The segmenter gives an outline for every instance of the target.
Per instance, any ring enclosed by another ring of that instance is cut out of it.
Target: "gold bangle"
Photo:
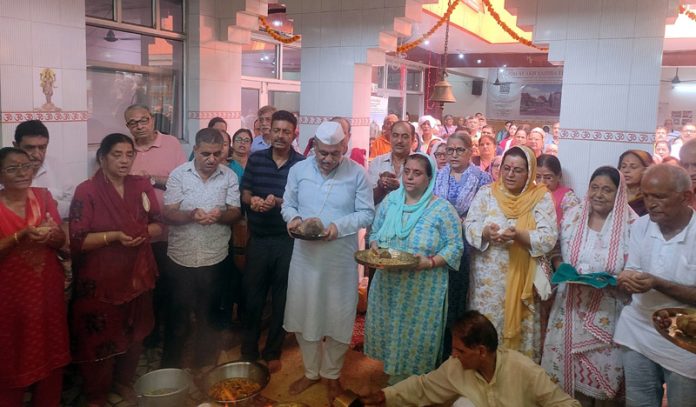
[[[15,232],[13,238],[14,236],[14,240],[16,244],[17,244],[21,243],[19,241],[17,232]]]
[[[107,234],[105,233],[103,233],[103,240],[106,246],[110,245],[109,244],[108,240],[107,239]]]

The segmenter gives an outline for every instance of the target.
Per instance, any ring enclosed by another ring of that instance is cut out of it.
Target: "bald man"
[[[640,217],[632,226],[626,266],[618,278],[618,286],[632,295],[632,302],[623,309],[615,330],[614,341],[621,346],[626,382],[626,407],[659,406],[663,397],[663,383],[670,389],[667,396],[669,406],[696,407],[696,355],[674,345],[661,336],[653,327],[652,314],[660,309],[670,307],[696,307],[696,253],[693,249],[696,245],[696,217],[691,206],[693,197],[691,181],[686,171],[682,168],[666,164],[658,164],[647,169],[642,177],[641,188],[649,216]]]
[[[692,190],[696,193],[696,139],[688,141],[684,144],[680,150],[679,154],[680,164],[688,173],[690,177],[692,185]],[[692,207],[696,210],[696,196],[692,203]]]

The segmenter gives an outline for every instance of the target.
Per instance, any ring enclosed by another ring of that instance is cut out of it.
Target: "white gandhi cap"
[[[316,130],[315,136],[321,143],[329,145],[335,145],[340,143],[345,137],[342,128],[338,122],[323,121]]]

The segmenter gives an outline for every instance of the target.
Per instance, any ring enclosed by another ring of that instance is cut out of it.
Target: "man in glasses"
[[[273,142],[273,137],[271,133],[271,121],[272,115],[278,110],[273,106],[268,105],[261,107],[258,111],[258,122],[260,133],[260,135],[255,136],[252,142],[251,149],[252,154],[258,151],[270,148]]]
[[[696,139],[696,124],[688,123],[683,125],[679,138],[674,141],[671,147],[671,155],[679,160],[679,153],[682,146],[687,142],[693,139]]]
[[[60,167],[52,163],[51,159],[46,157],[47,149],[49,142],[49,133],[47,127],[39,120],[28,120],[19,124],[15,130],[13,146],[17,148],[24,150],[29,156],[34,172],[32,186],[47,188],[58,204],[58,211],[62,219],[67,219],[75,185],[69,182],[67,177],[58,170]],[[60,219],[53,220],[58,224],[62,223]]]
[[[135,104],[128,107],[124,112],[125,124],[134,140],[136,152],[136,156],[131,170],[132,174],[148,177],[155,189],[155,193],[161,209],[164,203],[164,193],[169,175],[177,167],[187,161],[186,160],[182,147],[177,137],[161,133],[155,129],[155,121],[148,106],[140,104]],[[159,340],[159,322],[163,317],[166,302],[160,279],[155,289],[153,305],[156,319],[152,337],[146,340],[144,344],[154,346]],[[167,248],[168,230],[165,225],[162,234],[150,242],[161,277],[165,272]]]

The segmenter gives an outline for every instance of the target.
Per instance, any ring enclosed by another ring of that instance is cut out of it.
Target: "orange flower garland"
[[[284,36],[278,31],[270,27],[265,17],[259,16],[259,20],[267,33],[274,39],[280,42],[285,44],[289,44],[297,41],[301,39],[301,35],[294,35],[288,38]]]
[[[525,45],[544,51],[548,51],[548,49],[534,45],[531,41],[521,37],[505,23],[501,20],[499,14],[494,10],[490,0],[481,0],[486,7],[490,15],[494,18],[498,25],[514,39],[519,42]]]
[[[428,38],[436,31],[447,21],[458,4],[460,0],[453,0],[445,13],[440,19],[429,31],[424,34],[419,38],[411,42],[403,44],[397,47],[396,52],[401,53],[407,52],[412,49],[419,45]]]
[[[696,13],[686,8],[686,6],[682,5],[680,5],[679,8],[679,13],[682,14],[686,15],[687,17],[693,21],[696,21]]]

